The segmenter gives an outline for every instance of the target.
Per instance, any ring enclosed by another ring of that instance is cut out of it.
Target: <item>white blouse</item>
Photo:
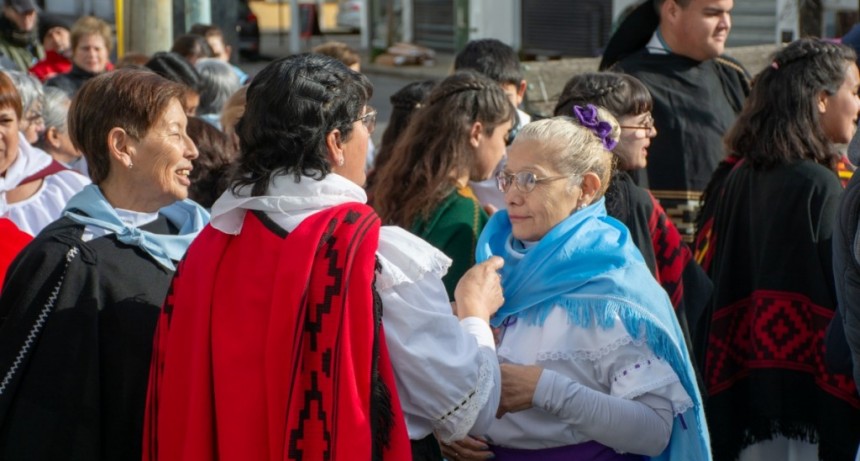
[[[6,205],[6,212],[4,216],[12,221],[23,231],[35,236],[47,225],[60,218],[68,200],[89,184],[90,180],[78,172],[68,170],[52,174],[46,177],[39,189],[34,195],[24,200]]]
[[[507,414],[493,424],[486,434],[491,443],[517,448],[532,449],[549,448],[583,443],[616,431],[626,437],[596,440],[621,452],[648,448],[659,453],[665,445],[671,432],[671,418],[691,408],[693,403],[671,366],[653,353],[643,339],[634,340],[617,317],[612,328],[585,328],[569,323],[565,309],[558,307],[551,311],[543,326],[532,325],[523,320],[514,321],[504,327],[498,353],[500,362],[539,366],[544,368],[533,399],[534,408],[520,412]],[[666,427],[649,428],[663,440],[643,441],[628,435],[635,432],[639,423],[639,439],[643,437],[642,425],[658,425]],[[644,402],[647,406],[626,405],[619,399]],[[594,431],[595,424],[605,426],[600,430]],[[611,410],[617,411],[612,422]],[[617,399],[608,399],[603,396],[611,396]],[[618,441],[615,445],[606,441]],[[617,448],[623,445],[627,450]]]
[[[488,324],[477,318],[467,318],[461,321],[454,316],[441,278],[450,266],[450,259],[426,242],[398,227],[382,226],[377,254],[382,270],[377,275],[376,287],[383,304],[383,324],[394,371],[397,390],[411,439],[421,439],[435,431],[444,443],[462,439],[471,431],[482,434],[493,422],[500,396],[500,376],[493,335]],[[234,196],[229,188],[213,206],[211,224],[224,233],[239,234],[246,210],[261,210],[286,231],[292,231],[307,217],[326,208],[348,202],[366,203],[365,191],[347,179],[335,174],[330,174],[320,181],[304,178],[297,184],[291,175],[275,177],[265,197]]]

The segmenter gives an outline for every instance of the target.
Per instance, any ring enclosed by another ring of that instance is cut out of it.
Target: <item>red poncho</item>
[[[375,312],[372,288],[380,219],[365,204],[349,203],[316,213],[289,234],[258,212],[247,212],[240,235],[228,235],[208,226],[193,243],[176,274],[156,332],[144,431],[144,460],[409,460],[412,456],[381,325],[381,311]]]

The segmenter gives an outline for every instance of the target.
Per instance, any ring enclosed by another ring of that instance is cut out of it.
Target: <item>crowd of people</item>
[[[860,455],[860,199],[855,159],[839,150],[855,138],[860,111],[858,55],[850,46],[811,37],[785,44],[754,77],[724,52],[733,0],[648,0],[622,21],[606,49],[600,71],[570,76],[549,118],[527,113],[521,106],[527,85],[516,51],[496,39],[472,40],[458,53],[452,73],[440,81],[413,81],[391,96],[391,118],[378,146],[371,141],[379,112],[369,105],[374,86],[360,68],[361,55],[342,43],[326,43],[306,53],[276,59],[251,77],[230,62],[231,49],[216,26],[195,24],[166,51],[147,56],[131,53],[113,65],[110,25],[93,16],[70,23],[40,12],[31,0],[4,0],[0,35],[0,460],[231,460],[620,461],[853,460]]]

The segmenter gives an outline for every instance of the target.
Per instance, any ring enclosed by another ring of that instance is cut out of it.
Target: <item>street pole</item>
[[[301,24],[298,0],[290,0],[290,44],[289,48],[291,54],[297,54],[301,52],[301,42],[300,40]]]
[[[156,52],[170,49],[173,41],[172,0],[150,0],[129,2],[131,9],[130,20],[128,25],[129,35],[129,50],[150,55]]]
[[[211,5],[210,0],[185,0],[185,19],[186,29],[190,29],[191,26],[195,24],[212,24],[211,13]]]

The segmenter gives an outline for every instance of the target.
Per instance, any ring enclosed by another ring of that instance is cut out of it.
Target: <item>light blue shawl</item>
[[[78,223],[102,228],[116,234],[119,241],[129,245],[136,245],[145,251],[162,266],[170,270],[175,270],[173,260],[180,261],[193,240],[209,221],[209,212],[191,200],[178,201],[158,211],[180,230],[178,235],[155,234],[135,227],[128,226],[124,223],[96,185],[89,185],[69,200],[62,214]]]
[[[622,223],[607,215],[603,198],[593,204],[573,214],[554,227],[534,246],[521,255],[513,255],[505,248],[513,237],[507,211],[499,211],[492,216],[480,236],[475,257],[480,262],[494,255],[502,257],[506,261],[501,273],[505,303],[490,322],[499,327],[508,317],[516,316],[531,324],[543,325],[550,311],[559,307],[566,310],[570,323],[587,328],[610,328],[618,316],[634,340],[645,336],[652,351],[672,366],[695,406],[675,418],[670,443],[664,452],[653,460],[694,461],[711,459],[708,432],[694,370],[680,327],[667,294],[652,276],[639,251],[630,239],[629,232]]]

